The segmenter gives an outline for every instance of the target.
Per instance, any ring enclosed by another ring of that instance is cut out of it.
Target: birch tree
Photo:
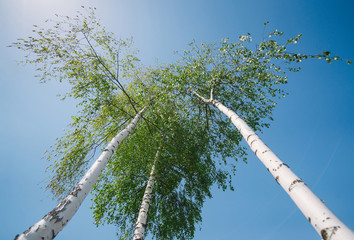
[[[63,199],[54,210],[47,214],[44,218],[22,234],[15,238],[20,239],[53,239],[73,216],[89,192],[117,147],[122,141],[134,128],[151,99],[148,91],[133,98],[128,94],[129,86],[121,82],[136,76],[137,58],[133,55],[134,51],[129,50],[130,40],[115,40],[114,35],[107,33],[95,18],[93,9],[89,7],[88,16],[80,13],[75,18],[65,17],[54,23],[54,27],[46,29],[34,26],[37,36],[19,40],[11,45],[27,52],[24,63],[37,65],[41,83],[50,80],[56,80],[70,84],[72,90],[62,96],[63,101],[66,97],[71,97],[77,100],[79,111],[77,115],[72,117],[73,122],[63,138],[59,139],[53,149],[48,151],[47,160],[54,160],[48,170],[55,173],[49,182],[47,186],[59,199]],[[95,156],[96,149],[109,141],[109,136],[113,138],[101,155],[80,181],[79,180],[88,167],[90,159]],[[114,138],[115,133],[130,119],[134,121]],[[119,105],[125,101],[130,105],[124,109]],[[79,184],[71,191],[78,181]],[[138,112],[139,107],[142,111]],[[136,94],[140,93],[132,91]]]
[[[145,235],[145,231],[147,224],[147,217],[150,204],[150,203],[152,199],[152,193],[154,185],[156,172],[156,166],[155,166],[159,158],[160,149],[161,148],[157,149],[155,158],[152,167],[149,178],[143,197],[137,220],[135,224],[135,228],[133,238],[133,240],[140,240],[144,239]]]
[[[331,57],[329,51],[316,55],[295,54],[288,52],[289,44],[296,44],[302,35],[287,40],[285,44],[278,43],[275,39],[283,34],[277,30],[269,34],[269,40],[264,40],[257,46],[255,51],[250,50],[246,45],[252,41],[250,34],[241,36],[237,42],[233,43],[226,39],[220,44],[203,44],[199,46],[192,42],[190,50],[184,52],[181,62],[162,71],[160,81],[170,87],[171,91],[180,92],[179,97],[184,92],[183,99],[194,103],[196,108],[199,104],[205,105],[206,109],[224,114],[223,121],[228,123],[229,119],[239,132],[237,134],[243,137],[252,150],[295,203],[323,239],[354,239],[353,232],[332,213],[324,204],[307,186],[304,182],[291,171],[287,165],[283,162],[265,145],[254,131],[260,131],[264,127],[270,126],[267,120],[272,120],[271,114],[276,104],[276,98],[283,97],[287,94],[280,86],[287,82],[284,69],[291,71],[297,71],[301,68],[293,68],[294,62],[300,62],[308,58],[324,59],[328,62],[342,60],[337,56]],[[208,118],[208,110],[203,113]],[[173,81],[173,85],[165,81]],[[227,107],[221,103],[226,102]]]
[[[155,239],[192,239],[195,231],[195,225],[201,222],[201,211],[205,199],[211,197],[210,187],[214,184],[218,184],[223,190],[227,188],[228,172],[216,165],[211,158],[211,141],[207,138],[206,129],[201,127],[198,119],[186,119],[172,104],[162,104],[160,99],[158,107],[154,107],[158,117],[150,117],[126,142],[121,145],[121,149],[107,167],[105,173],[95,188],[94,197],[95,206],[93,206],[96,224],[115,224],[119,229],[119,235],[121,239],[133,238],[136,222],[140,230],[145,230],[145,235],[151,233]],[[148,189],[148,197],[149,207],[143,210],[141,200],[145,199],[144,189]],[[144,219],[141,225],[139,218],[139,209],[144,211]],[[143,234],[139,231],[134,237],[143,239]],[[154,177],[154,186],[149,185],[152,173]],[[145,118],[148,118],[152,111],[146,113]],[[155,162],[157,150],[160,154]]]
[[[83,13],[79,12],[75,17],[63,16],[57,16],[57,21],[46,20],[47,27],[34,25],[34,35],[24,39],[20,39],[9,46],[17,48],[25,52],[25,59],[22,63],[35,65],[41,82],[56,81],[69,85],[71,90],[60,95],[62,100],[68,97],[73,98],[77,104],[78,113],[72,117],[72,121],[62,138],[58,138],[56,144],[47,152],[46,159],[53,163],[48,167],[48,171],[53,173],[56,177],[49,182],[47,187],[53,191],[59,198],[64,197],[75,186],[87,169],[87,164],[94,154],[96,149],[102,146],[108,139],[112,138],[119,128],[132,118],[152,99],[149,91],[136,91],[131,89],[131,79],[139,79],[138,74],[144,72],[138,64],[139,60],[136,56],[136,52],[131,46],[131,39],[116,39],[113,33],[107,32],[95,15],[95,8],[84,8]],[[130,94],[136,94],[133,98]],[[136,85],[140,85],[135,81]]]
[[[50,212],[46,215],[42,219],[27,230],[22,234],[15,237],[16,240],[49,239],[53,239],[71,219],[79,208],[86,197],[87,196],[111,157],[119,145],[129,134],[135,127],[142,114],[147,108],[143,108],[126,128],[118,133],[110,142],[99,157],[76,186],[63,201],[62,201]]]

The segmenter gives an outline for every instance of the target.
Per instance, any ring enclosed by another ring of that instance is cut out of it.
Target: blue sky
[[[22,232],[41,218],[56,205],[42,187],[45,174],[46,163],[42,158],[44,152],[61,134],[76,111],[74,101],[61,101],[55,95],[66,90],[67,86],[53,82],[41,85],[35,77],[34,66],[18,66],[15,60],[21,60],[22,53],[6,46],[18,38],[30,36],[33,24],[41,25],[46,18],[54,18],[54,14],[72,15],[83,5],[97,7],[97,13],[103,24],[118,37],[133,37],[143,63],[147,65],[173,61],[173,50],[184,50],[188,42],[194,39],[199,42],[212,42],[227,37],[234,38],[250,31],[256,39],[262,38],[264,21],[271,21],[269,30],[278,29],[290,37],[303,33],[303,38],[295,48],[303,53],[318,53],[327,50],[344,58],[354,58],[353,40],[354,36],[354,2],[349,0],[325,1],[250,0],[246,1],[206,0],[153,0],[149,1],[77,0],[0,0],[0,109],[0,151],[1,155],[0,184],[2,191],[0,202],[0,239],[10,239]],[[308,185],[347,226],[354,230],[354,174],[354,67],[338,62],[329,64],[319,61],[309,61],[302,64],[302,72],[290,74],[287,89],[290,93],[277,107],[274,116],[275,121],[260,135],[265,143],[305,181]],[[195,240],[251,239],[262,240],[321,239],[295,205],[250,151],[248,164],[240,163],[234,181],[236,188],[235,192],[223,192],[214,188],[214,198],[207,201],[203,211],[203,223],[195,235]],[[115,230],[114,226],[95,227],[92,223],[89,197],[83,206],[56,239],[115,239]]]

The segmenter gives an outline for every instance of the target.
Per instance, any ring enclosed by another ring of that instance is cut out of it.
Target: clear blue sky
[[[40,219],[56,205],[42,188],[44,184],[46,163],[41,157],[46,149],[55,142],[55,138],[60,136],[76,111],[72,101],[61,102],[55,95],[65,90],[66,86],[53,82],[41,85],[35,77],[34,66],[18,66],[15,61],[21,59],[21,53],[7,46],[18,38],[29,36],[33,24],[41,25],[46,18],[54,18],[54,13],[73,15],[83,4],[97,7],[99,17],[107,28],[118,36],[125,37],[133,36],[143,63],[147,65],[173,61],[173,50],[183,50],[188,42],[194,39],[200,42],[210,42],[227,37],[235,37],[249,32],[261,38],[263,31],[263,22],[271,21],[270,29],[277,28],[290,37],[303,32],[303,39],[296,48],[304,53],[317,53],[328,50],[344,58],[354,58],[354,2],[350,0],[311,0],[288,1],[284,0],[213,0],[153,0],[149,1],[127,0],[0,0],[0,150],[1,156],[0,179],[1,192],[0,205],[0,239],[12,239]],[[354,229],[354,78],[354,67],[341,63],[328,64],[317,61],[304,62],[302,72],[290,74],[287,88],[290,93],[277,107],[274,116],[275,120],[261,136],[265,143],[305,181],[308,185],[345,224]],[[215,197],[207,201],[204,207],[202,229],[195,234],[195,240],[253,239],[258,240],[321,239],[290,199],[250,151],[248,164],[240,163],[235,181],[236,191],[232,192],[213,191]],[[92,223],[89,197],[69,224],[55,239],[115,239],[115,230],[113,226],[95,227]]]

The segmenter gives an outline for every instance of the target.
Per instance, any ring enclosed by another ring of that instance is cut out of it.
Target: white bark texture
[[[118,146],[129,134],[135,127],[146,107],[138,113],[129,125],[115,136],[103,151],[99,157],[87,172],[78,184],[69,195],[50,212],[46,215],[42,219],[20,235],[15,236],[15,240],[44,240],[53,239],[63,228],[75,214],[95,183],[112,155]]]
[[[202,98],[204,102],[214,105],[229,118],[239,131],[247,142],[251,149],[277,181],[287,193],[319,234],[324,240],[354,240],[354,233],[331,212],[325,205],[307,186],[303,181],[292,172],[288,166],[284,163],[266,146],[255,132],[233,111],[216,100],[206,100]]]
[[[146,187],[143,197],[142,203],[140,209],[136,224],[135,225],[135,229],[133,237],[133,240],[144,240],[145,235],[145,231],[147,224],[147,216],[150,203],[153,193],[153,188],[155,180],[155,164],[159,157],[159,149],[158,149],[155,156],[154,163],[151,170],[149,180]]]

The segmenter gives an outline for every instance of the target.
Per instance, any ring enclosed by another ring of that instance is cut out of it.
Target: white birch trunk
[[[331,212],[325,205],[307,186],[303,181],[292,172],[288,166],[284,163],[268,148],[254,131],[248,126],[246,122],[233,111],[222,104],[213,98],[213,91],[211,91],[210,100],[206,99],[194,91],[191,91],[206,104],[210,104],[216,107],[227,116],[239,131],[257,157],[258,157],[275,179],[279,185],[283,188],[290,197],[319,234],[324,240],[354,240],[354,233]]]
[[[135,229],[134,233],[133,240],[144,240],[145,235],[145,231],[147,224],[147,217],[148,211],[150,204],[151,199],[153,194],[152,193],[155,180],[155,164],[159,157],[159,148],[156,153],[155,159],[150,174],[149,180],[146,187],[143,197],[142,203],[140,209],[136,224],[135,225]]]
[[[15,240],[44,240],[53,239],[63,228],[75,214],[97,180],[112,155],[118,146],[129,134],[135,127],[146,107],[144,107],[135,117],[129,125],[114,137],[96,161],[87,172],[78,184],[69,195],[50,212],[46,215],[42,219],[20,235],[15,236]]]
[[[288,166],[284,163],[266,146],[255,132],[233,111],[216,100],[211,100],[210,104],[216,107],[229,118],[239,131],[247,142],[251,149],[277,181],[291,198],[318,233],[325,240],[354,240],[354,233],[331,212],[325,205],[307,186],[303,181],[292,172]]]

